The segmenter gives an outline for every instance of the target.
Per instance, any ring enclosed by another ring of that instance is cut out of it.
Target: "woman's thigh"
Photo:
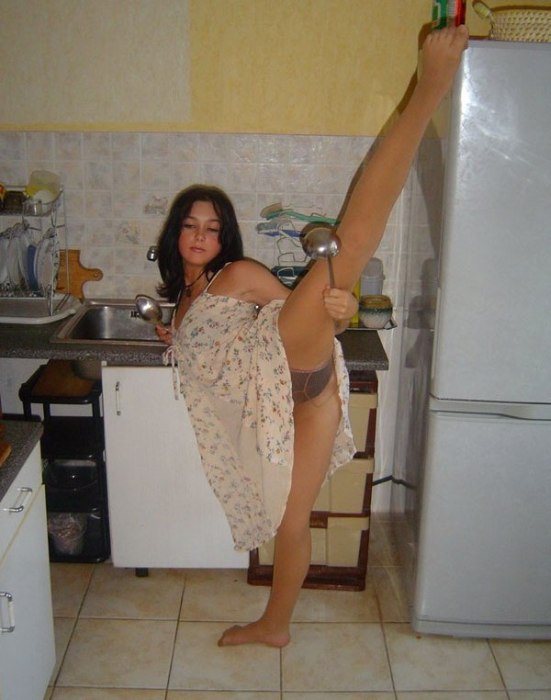
[[[292,481],[285,516],[300,520],[308,518],[327,473],[341,416],[340,400],[335,375],[322,393],[314,399],[297,405],[294,411],[295,435]]]

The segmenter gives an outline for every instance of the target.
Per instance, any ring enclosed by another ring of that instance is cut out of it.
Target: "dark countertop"
[[[123,365],[150,366],[162,365],[162,355],[166,347],[159,342],[158,346],[146,345],[138,348],[121,345],[74,343],[52,343],[50,339],[65,320],[39,325],[9,324],[0,324],[0,358],[22,358],[84,360],[105,360],[108,364]],[[342,345],[348,370],[388,370],[388,359],[376,330],[347,330],[338,337]]]
[[[0,468],[0,501],[6,493],[35,446],[42,434],[43,428],[41,422],[6,420],[1,423],[6,427],[2,433],[2,440],[8,443],[12,448],[11,454]]]

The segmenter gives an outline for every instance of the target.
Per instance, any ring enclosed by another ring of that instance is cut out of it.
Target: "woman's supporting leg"
[[[419,144],[434,112],[450,88],[469,34],[464,26],[431,33],[423,45],[423,72],[406,107],[367,163],[354,188],[338,229],[342,248],[333,261],[336,287],[352,290],[363,269],[379,245],[390,213],[403,187]],[[305,369],[319,366],[327,360],[332,351],[333,323],[325,311],[322,300],[322,291],[327,283],[327,266],[325,261],[318,261],[286,301],[280,315],[279,327],[290,365],[298,369]]]
[[[249,643],[260,643],[282,648],[289,642],[290,636],[289,628],[293,611],[310,564],[311,553],[310,516],[315,500],[326,475],[341,414],[339,397],[336,388],[336,380],[334,375],[331,382],[316,399],[297,405],[294,412],[295,423],[294,461],[291,487],[285,512],[276,537],[272,587],[266,609],[259,620],[249,625],[232,627],[225,632],[219,641],[219,645],[233,645]]]

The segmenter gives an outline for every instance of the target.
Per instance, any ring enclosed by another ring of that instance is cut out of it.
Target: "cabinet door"
[[[172,379],[172,369],[165,367],[104,367],[102,372],[106,442],[107,478],[112,560],[116,566],[143,567],[247,567],[247,554],[235,552],[229,528],[223,511],[204,475],[193,431],[183,397],[175,398]]]
[[[0,591],[4,594],[0,599],[0,624],[6,631],[0,633],[0,697],[4,700],[20,700],[24,698],[43,698],[55,664],[55,652],[46,528],[46,516],[44,486],[41,486],[17,532],[0,564]]]

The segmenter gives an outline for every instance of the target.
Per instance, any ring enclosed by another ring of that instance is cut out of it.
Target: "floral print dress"
[[[291,483],[294,429],[290,374],[277,323],[283,300],[274,300],[259,310],[255,304],[226,296],[214,295],[205,290],[193,303],[178,330],[174,330],[172,352],[177,363],[180,389],[186,401],[207,478],[226,514],[237,550],[252,550],[274,536],[283,515]],[[335,443],[329,473],[350,460],[355,452],[347,411],[349,384],[340,343],[335,340],[334,359],[342,407],[342,417]]]

